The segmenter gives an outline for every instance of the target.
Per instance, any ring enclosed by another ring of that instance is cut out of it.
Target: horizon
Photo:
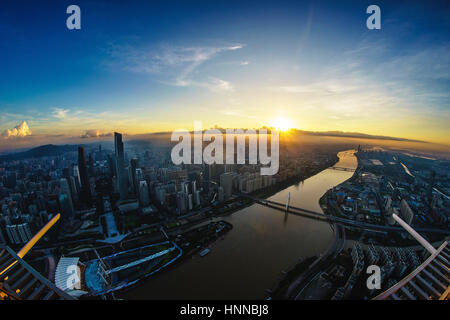
[[[37,146],[46,142],[63,143],[83,138],[100,139],[116,131],[132,135],[140,135],[191,127],[194,120],[201,120],[208,127],[250,128],[268,126],[281,119],[297,130],[320,132],[339,131],[424,141],[450,147],[449,108],[450,40],[438,30],[448,28],[448,8],[439,2],[428,4],[413,2],[395,4],[381,1],[383,24],[381,30],[368,30],[365,25],[367,1],[355,4],[345,0],[338,5],[328,1],[319,4],[307,1],[297,2],[286,1],[283,6],[276,6],[269,1],[261,2],[257,8],[248,4],[241,4],[238,8],[226,3],[203,7],[200,2],[186,4],[181,2],[145,3],[134,2],[135,6],[125,6],[118,2],[79,2],[83,17],[81,30],[65,29],[66,3],[28,4],[20,7],[20,1],[6,1],[3,5],[0,34],[4,39],[0,53],[0,65],[3,71],[0,77],[0,150]],[[169,9],[174,3],[184,9],[175,14]],[[26,121],[27,127],[20,127]]]
[[[338,139],[332,143],[341,143],[345,144],[352,143],[356,145],[364,145],[377,147],[386,147],[396,151],[405,148],[415,152],[436,156],[443,159],[450,159],[450,153],[447,148],[448,146],[427,141],[423,141],[396,137],[371,135],[355,132],[331,131],[307,131],[296,128],[290,128],[287,130],[279,130],[280,139],[287,141],[305,143],[312,143],[306,139],[313,137],[317,139]],[[36,144],[4,150],[0,150],[0,156],[7,156],[21,153],[48,146],[54,146],[58,147],[79,145],[84,146],[106,143],[114,144],[114,134],[117,132],[112,132],[101,136],[93,137],[80,136],[78,137],[71,137],[67,140],[53,143],[52,141],[44,144]],[[160,138],[157,136],[171,135],[174,131],[161,131],[138,134],[119,133],[123,136],[123,141],[131,142],[136,141],[149,141]],[[216,126],[209,128],[202,128],[202,135],[208,130],[215,129],[219,130],[224,135],[228,134],[224,130],[243,130],[246,135],[245,130],[255,130],[257,135],[260,135],[259,130],[264,129],[272,130],[277,128],[264,126],[259,128],[223,128]],[[317,140],[313,143],[320,144],[330,142]],[[192,134],[194,130],[179,129],[178,130],[186,131]],[[168,144],[175,144],[168,138]],[[304,138],[302,141],[297,140]],[[31,135],[28,137],[35,137]]]

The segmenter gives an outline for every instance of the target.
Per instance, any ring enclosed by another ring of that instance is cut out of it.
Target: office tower
[[[17,244],[22,243],[22,241],[21,239],[16,225],[7,225],[6,228],[6,232],[8,236],[11,245],[12,244]]]
[[[61,193],[68,195],[69,199],[70,205],[73,209],[73,201],[71,189],[67,179],[66,178],[62,178],[61,180],[60,178],[60,183]]]
[[[197,190],[194,195],[195,204],[196,206],[200,206],[201,204],[200,192],[201,191]]]
[[[67,167],[66,167],[62,169],[62,174],[63,178],[67,178],[65,179],[69,180],[71,175],[70,174],[70,169]]]
[[[218,202],[220,203],[224,201],[224,191],[223,187],[219,186],[218,189]]]
[[[66,167],[67,168],[63,168],[62,173],[62,177],[66,179],[69,187],[70,192],[70,196],[73,203],[77,202],[77,191],[75,187],[75,184],[71,181],[73,178],[70,173],[70,169]]]
[[[404,199],[402,199],[400,205],[400,215],[403,220],[408,224],[411,225],[412,222],[414,217],[414,214],[408,204]]]
[[[192,194],[189,194],[188,197],[188,206],[190,212],[193,208],[193,198]]]
[[[92,205],[92,201],[91,190],[89,181],[87,163],[86,165],[85,151],[84,147],[80,146],[79,145],[78,152],[78,168],[81,185],[80,200],[82,203],[89,206]]]
[[[89,160],[89,165],[88,170],[90,171],[88,171],[90,176],[94,176],[95,175],[94,166],[94,160],[92,154],[93,153],[90,153],[88,158]]]
[[[73,171],[73,175],[75,179],[75,182],[77,186],[77,190],[79,190],[79,186],[81,185],[81,180],[79,171],[79,167],[78,166],[74,166]]]
[[[115,155],[108,155],[107,157],[109,169],[110,177],[114,177],[116,174],[116,164]]]
[[[69,196],[67,194],[63,193],[62,192],[59,196],[59,200],[61,211],[61,215],[63,219],[71,218],[72,217],[74,213],[74,209]]]
[[[145,180],[141,180],[139,183],[139,199],[142,206],[147,206],[150,204],[149,195],[149,191],[147,183]]]
[[[233,177],[231,172],[227,172],[220,175],[220,185],[223,189],[224,193],[224,199],[226,200],[230,198],[232,194],[232,177]]]
[[[120,199],[122,200],[126,199],[127,195],[127,183],[126,179],[125,170],[124,147],[122,139],[122,134],[115,132],[114,135],[115,147],[116,169],[116,173],[118,188],[120,195]]]
[[[131,180],[131,184],[132,190],[135,195],[138,195],[138,181],[136,175],[136,171],[138,167],[138,159],[134,158],[130,160]]]
[[[18,231],[22,239],[22,242],[25,243],[29,241],[33,236],[32,232],[31,231],[30,226],[28,222],[24,223],[17,225],[18,229]]]
[[[209,193],[210,175],[210,165],[204,164],[203,169],[203,177],[202,181],[203,185],[203,189],[207,194]]]
[[[30,227],[28,223],[21,223],[23,224],[11,225],[7,225],[6,228],[7,233],[9,240],[11,244],[20,244],[28,242],[32,237],[33,236]]]
[[[188,197],[187,196],[185,193],[180,191],[181,192],[177,192],[176,197],[177,209],[179,214],[186,212],[187,206]]]

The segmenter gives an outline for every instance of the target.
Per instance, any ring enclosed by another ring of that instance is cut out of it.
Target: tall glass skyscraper
[[[124,147],[122,139],[122,134],[115,132],[114,135],[115,147],[116,169],[116,176],[118,185],[118,189],[120,194],[120,199],[122,200],[126,199],[127,195],[127,181],[125,171]]]
[[[82,203],[89,206],[92,205],[92,198],[90,185],[89,181],[87,164],[86,162],[85,151],[84,147],[80,146],[78,148],[78,166],[81,185],[80,199]]]

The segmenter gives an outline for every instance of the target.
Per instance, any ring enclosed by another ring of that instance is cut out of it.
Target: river
[[[329,224],[293,215],[286,215],[281,212],[255,203],[223,219],[233,224],[233,229],[214,245],[210,253],[203,257],[195,257],[167,271],[153,277],[122,295],[125,299],[264,299],[266,289],[273,287],[281,275],[281,270],[286,270],[296,262],[300,257],[304,258],[322,253],[327,249],[333,239],[333,232]],[[285,203],[289,191],[291,205],[321,212],[319,200],[326,191],[350,178],[354,172],[334,170],[329,168],[298,184],[289,187],[271,196],[270,200]],[[352,149],[338,153],[339,161],[335,166],[356,169],[357,160]]]

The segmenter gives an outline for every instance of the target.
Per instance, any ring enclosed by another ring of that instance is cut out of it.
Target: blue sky
[[[449,6],[446,2],[380,1],[158,1],[2,1],[0,15],[0,134],[26,121],[31,133],[21,137],[5,134],[0,139],[0,149],[50,142],[69,141],[85,136],[99,137],[115,130],[133,134],[192,127],[193,120],[201,120],[206,128],[215,124],[228,127],[256,127],[269,124],[277,117],[289,118],[296,128],[319,131],[338,130],[397,136],[449,144],[450,99],[449,94],[450,75]],[[371,3],[381,7],[382,30],[367,30],[365,22],[368,16],[365,11]],[[75,3],[81,7],[81,30],[67,30],[66,25],[66,7]]]

